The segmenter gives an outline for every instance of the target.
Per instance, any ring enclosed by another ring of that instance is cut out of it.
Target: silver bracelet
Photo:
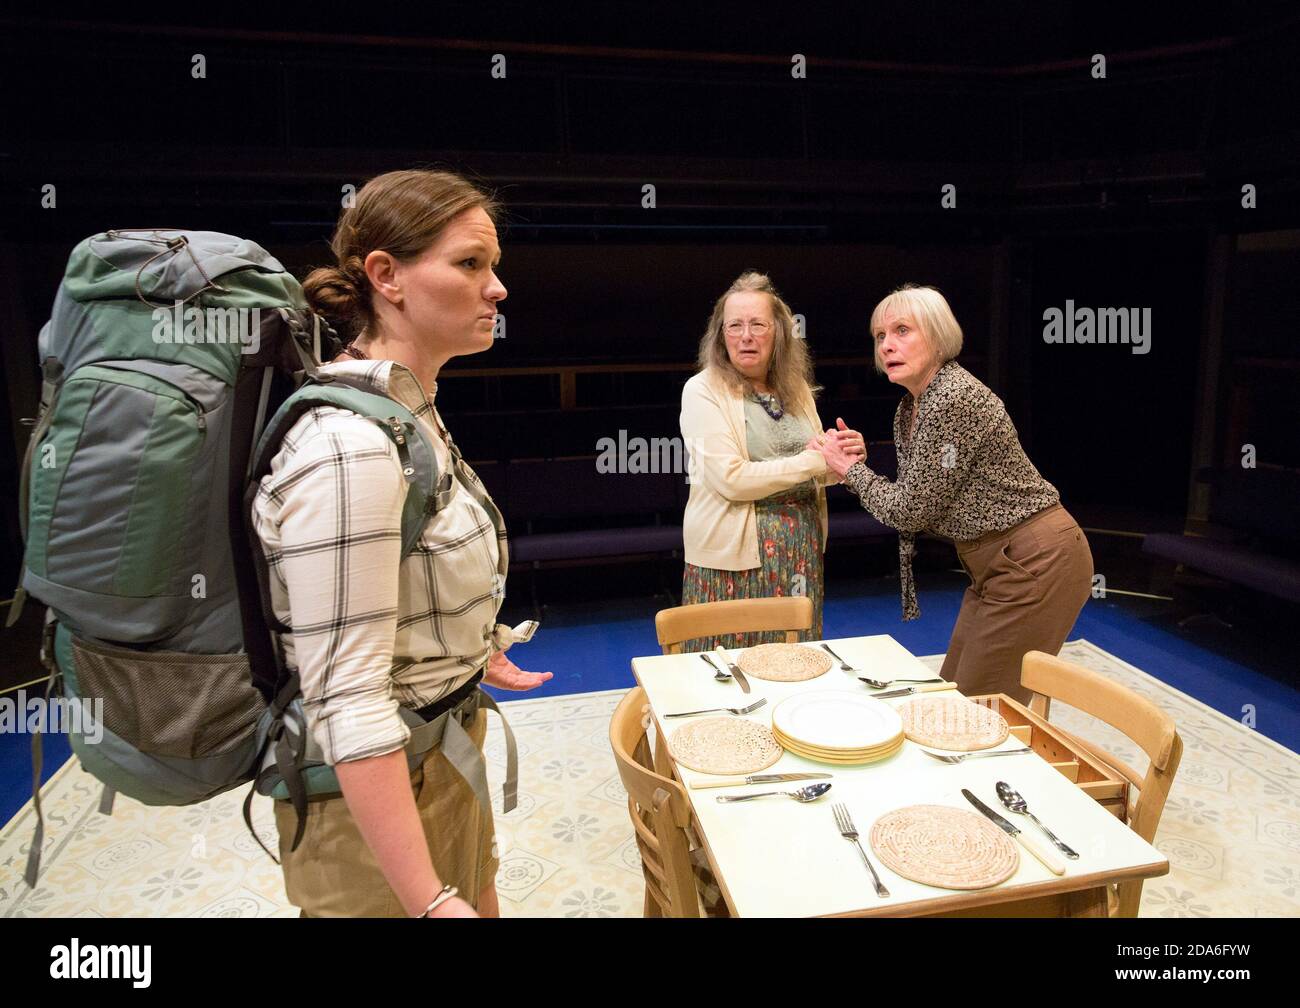
[[[458,891],[457,887],[450,885],[445,885],[442,889],[421,915],[418,916],[421,918],[428,918],[433,911],[444,902],[457,895]]]

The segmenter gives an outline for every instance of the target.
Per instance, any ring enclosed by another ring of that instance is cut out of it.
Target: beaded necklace
[[[754,399],[774,421],[780,421],[784,415],[784,411],[779,401],[775,395],[768,393],[760,393],[755,390],[753,394]]]

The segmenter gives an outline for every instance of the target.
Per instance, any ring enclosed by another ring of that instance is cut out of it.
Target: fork
[[[719,712],[726,712],[736,715],[745,715],[753,712],[768,703],[765,697],[743,708],[732,708],[728,707],[697,710],[684,712],[669,713],[663,714],[666,718],[690,716],[706,713]]]
[[[842,657],[837,654],[826,644],[822,643],[820,646],[836,660],[840,662],[841,671],[853,673],[855,670],[846,663]]]
[[[1034,751],[1030,748],[1026,748],[964,753],[959,755],[941,754],[922,748],[921,751],[943,762],[951,764],[957,764],[967,759],[1029,753]]]
[[[881,881],[859,840],[859,834],[854,825],[846,805],[842,803],[836,803],[832,808],[837,828],[843,837],[854,843],[859,852],[873,879],[877,895],[881,898],[888,898],[890,894]]]

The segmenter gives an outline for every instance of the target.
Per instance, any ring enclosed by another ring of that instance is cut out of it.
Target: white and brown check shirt
[[[369,390],[393,398],[411,410],[434,446],[440,474],[459,471],[446,506],[430,517],[415,550],[401,558],[401,516],[407,489],[395,445],[378,426],[354,413],[331,407],[313,407],[291,428],[256,494],[252,518],[269,566],[273,612],[293,631],[281,636],[287,666],[298,670],[307,722],[329,765],[391,752],[405,745],[410,732],[397,713],[398,704],[418,710],[468,682],[497,648],[492,639],[508,566],[505,523],[475,474],[459,457],[433,403],[409,368],[392,361],[346,361],[322,369],[364,383]]]

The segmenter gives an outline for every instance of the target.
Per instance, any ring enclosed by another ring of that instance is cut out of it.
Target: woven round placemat
[[[979,814],[947,806],[915,805],[886,813],[872,825],[869,836],[871,847],[890,870],[913,881],[953,890],[973,890],[997,885],[1014,874],[1019,864],[1019,852],[1011,838]]]
[[[727,775],[749,774],[766,768],[778,761],[784,752],[767,727],[756,722],[738,718],[712,717],[697,720],[682,726],[669,737],[668,742],[673,758],[680,764],[690,769],[705,773]]]
[[[794,682],[810,680],[826,673],[834,663],[829,655],[798,644],[773,643],[759,645],[743,650],[735,662],[746,675],[769,681]]]
[[[969,751],[989,748],[999,744],[1008,737],[1009,727],[1005,719],[995,711],[959,696],[918,696],[899,707],[898,712],[901,716],[906,737],[918,744],[946,750]]]

